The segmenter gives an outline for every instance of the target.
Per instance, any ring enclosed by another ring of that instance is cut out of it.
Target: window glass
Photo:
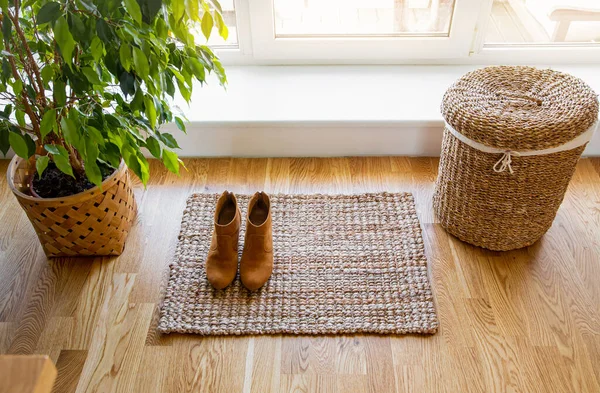
[[[450,28],[455,0],[292,0],[274,0],[275,26],[275,37],[292,37],[379,36],[449,36]]]
[[[533,44],[600,43],[600,0],[494,0],[490,19],[485,37],[485,44]]]
[[[225,23],[228,28],[228,37],[226,41],[218,34],[216,25],[207,44],[213,48],[234,48],[238,47],[238,35],[236,17],[236,13],[234,4],[234,0],[219,0],[222,10],[222,15]],[[204,43],[205,39],[202,33],[199,24],[193,33],[197,39],[197,43]]]

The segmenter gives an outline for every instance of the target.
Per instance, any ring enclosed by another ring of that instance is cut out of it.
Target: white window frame
[[[237,36],[238,45],[231,48],[220,47],[213,50],[217,54],[224,64],[252,64],[253,62],[250,19],[249,16],[248,0],[234,0],[234,4],[236,19]]]
[[[491,12],[493,0],[456,0],[449,37],[387,37],[343,38],[275,38],[273,15],[273,0],[234,0],[238,35],[238,48],[219,48],[214,50],[226,65],[324,64],[543,64],[600,64],[600,45],[586,44],[564,44],[484,45],[484,39]]]
[[[449,37],[376,37],[302,37],[276,38],[273,0],[249,0],[249,13],[252,29],[252,39],[254,50],[254,57],[261,59],[287,59],[291,58],[306,59],[326,59],[349,60],[357,58],[357,53],[361,56],[376,60],[389,59],[428,58],[447,58],[469,53],[470,47],[470,35],[474,29],[479,11],[480,0],[455,0]]]
[[[484,0],[474,34],[474,44],[468,58],[458,60],[457,63],[464,64],[485,64],[496,65],[507,64],[524,65],[531,64],[535,65],[546,64],[600,64],[600,45],[572,43],[524,44],[490,44],[486,45],[484,41],[490,19],[492,8],[493,0]]]

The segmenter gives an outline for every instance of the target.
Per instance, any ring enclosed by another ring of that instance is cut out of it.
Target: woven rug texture
[[[194,194],[189,197],[183,216],[179,240],[161,308],[158,330],[164,333],[180,332],[206,335],[374,333],[385,334],[436,333],[438,324],[429,280],[422,236],[412,193],[378,193],[354,195],[271,195],[273,229],[274,269],[270,280],[258,291],[250,292],[242,286],[238,276],[230,286],[223,290],[214,290],[206,279],[204,264],[209,249],[213,227],[213,214],[219,194]],[[240,233],[240,257],[243,247],[248,195],[237,195],[243,218]]]

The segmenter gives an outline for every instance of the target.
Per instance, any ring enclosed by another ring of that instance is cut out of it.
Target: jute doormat
[[[175,258],[172,264],[158,327],[159,331],[167,333],[176,332],[210,335],[271,334],[282,333],[307,334],[356,333],[360,332],[401,334],[410,333],[436,333],[438,325],[427,270],[427,265],[421,232],[411,193],[381,193],[354,195],[271,195],[274,250],[274,271],[268,283],[258,291],[251,292],[242,287],[238,277],[226,290],[214,290],[206,279],[204,265],[212,234],[214,209],[219,195],[195,194],[189,197],[184,213]],[[248,195],[237,195],[244,219],[240,236],[240,255],[242,250]]]

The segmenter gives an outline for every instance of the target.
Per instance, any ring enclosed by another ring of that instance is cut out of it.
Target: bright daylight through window
[[[211,35],[208,44],[214,48],[234,48],[238,46],[238,36],[236,16],[234,0],[220,0],[219,3],[221,7],[224,21],[228,28],[228,36],[226,41],[219,35]],[[202,36],[199,27],[196,34],[199,38]]]
[[[493,50],[493,57],[486,60],[490,62],[521,61],[565,61],[562,50],[568,48],[570,56],[580,62],[600,62],[600,0],[331,0],[222,0],[223,15],[231,31],[228,39],[215,38],[208,42],[217,49],[238,48],[244,59],[272,61],[283,60],[288,63],[296,61],[335,61],[388,62],[426,59],[443,63],[450,59],[460,62],[486,55],[486,50]],[[523,47],[536,51],[525,56],[518,49]]]
[[[409,36],[414,35],[437,36],[448,36],[455,0],[408,0],[404,1],[386,0],[372,0],[367,2],[360,0],[274,0],[276,37],[341,36]]]
[[[570,44],[577,43],[600,44],[600,0],[494,0],[485,38],[486,44],[494,45],[521,44]]]

